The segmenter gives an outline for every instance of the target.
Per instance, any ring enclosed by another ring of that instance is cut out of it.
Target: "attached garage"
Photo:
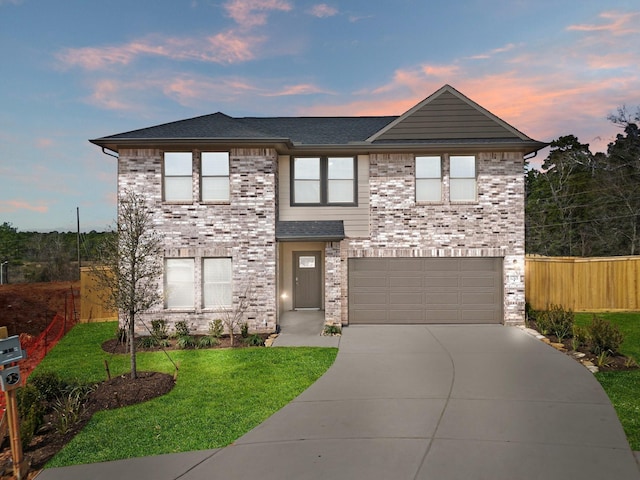
[[[349,324],[425,324],[456,323],[503,323],[503,258],[349,258]]]

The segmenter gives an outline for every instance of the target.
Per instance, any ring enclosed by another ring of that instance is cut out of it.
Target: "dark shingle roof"
[[[527,154],[543,148],[547,144],[531,139],[472,101],[450,86],[446,85],[400,116],[312,117],[231,117],[220,112],[212,114],[150,127],[91,140],[95,144],[114,151],[127,146],[152,145],[158,148],[180,145],[207,145],[216,144],[273,145],[281,152],[362,152],[365,145],[367,150],[412,149],[422,147],[434,149],[455,146],[463,148],[497,146],[501,148],[512,148]]]
[[[233,118],[219,112],[214,114],[197,117],[104,137],[95,142],[114,140],[192,139],[213,140],[217,139],[242,140],[289,140],[296,144],[344,144],[363,141],[398,117],[393,116],[379,117],[250,117]]]
[[[293,241],[304,240],[309,241],[313,240],[326,241],[338,241],[346,238],[342,219],[334,221],[280,221],[276,222],[276,239],[279,241]]]

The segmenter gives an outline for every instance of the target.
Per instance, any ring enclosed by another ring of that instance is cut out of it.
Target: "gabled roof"
[[[117,152],[121,148],[151,146],[158,148],[172,148],[188,144],[195,148],[218,144],[231,145],[235,144],[273,146],[280,152],[311,152],[315,151],[352,152],[443,149],[462,148],[470,149],[485,148],[515,149],[526,154],[543,148],[547,144],[533,140],[475,103],[450,86],[446,85],[401,116],[333,117],[231,117],[220,112],[213,114],[163,124],[91,140],[94,144]]]
[[[445,85],[418,104],[367,139],[367,141],[376,142],[407,140],[482,139],[517,139],[525,141],[533,140],[468,98],[449,85]]]

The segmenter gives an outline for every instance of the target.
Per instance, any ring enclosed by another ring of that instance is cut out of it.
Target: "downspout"
[[[106,147],[102,147],[102,151],[104,155],[105,154],[113,157],[117,159],[118,157],[119,159],[118,155],[110,153],[106,151]]]

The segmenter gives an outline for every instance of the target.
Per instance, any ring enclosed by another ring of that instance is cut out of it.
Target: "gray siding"
[[[449,92],[445,92],[424,105],[378,137],[378,141],[393,140],[424,140],[447,139],[519,138],[515,133],[494,120],[478,109]]]
[[[370,201],[369,180],[369,159],[367,155],[358,155],[358,207],[331,207],[327,206],[315,207],[292,207],[290,200],[291,196],[290,181],[290,156],[280,156],[278,162],[279,216],[279,220],[288,221],[311,220],[343,220],[347,237],[354,238],[365,238],[369,236],[369,205]]]

